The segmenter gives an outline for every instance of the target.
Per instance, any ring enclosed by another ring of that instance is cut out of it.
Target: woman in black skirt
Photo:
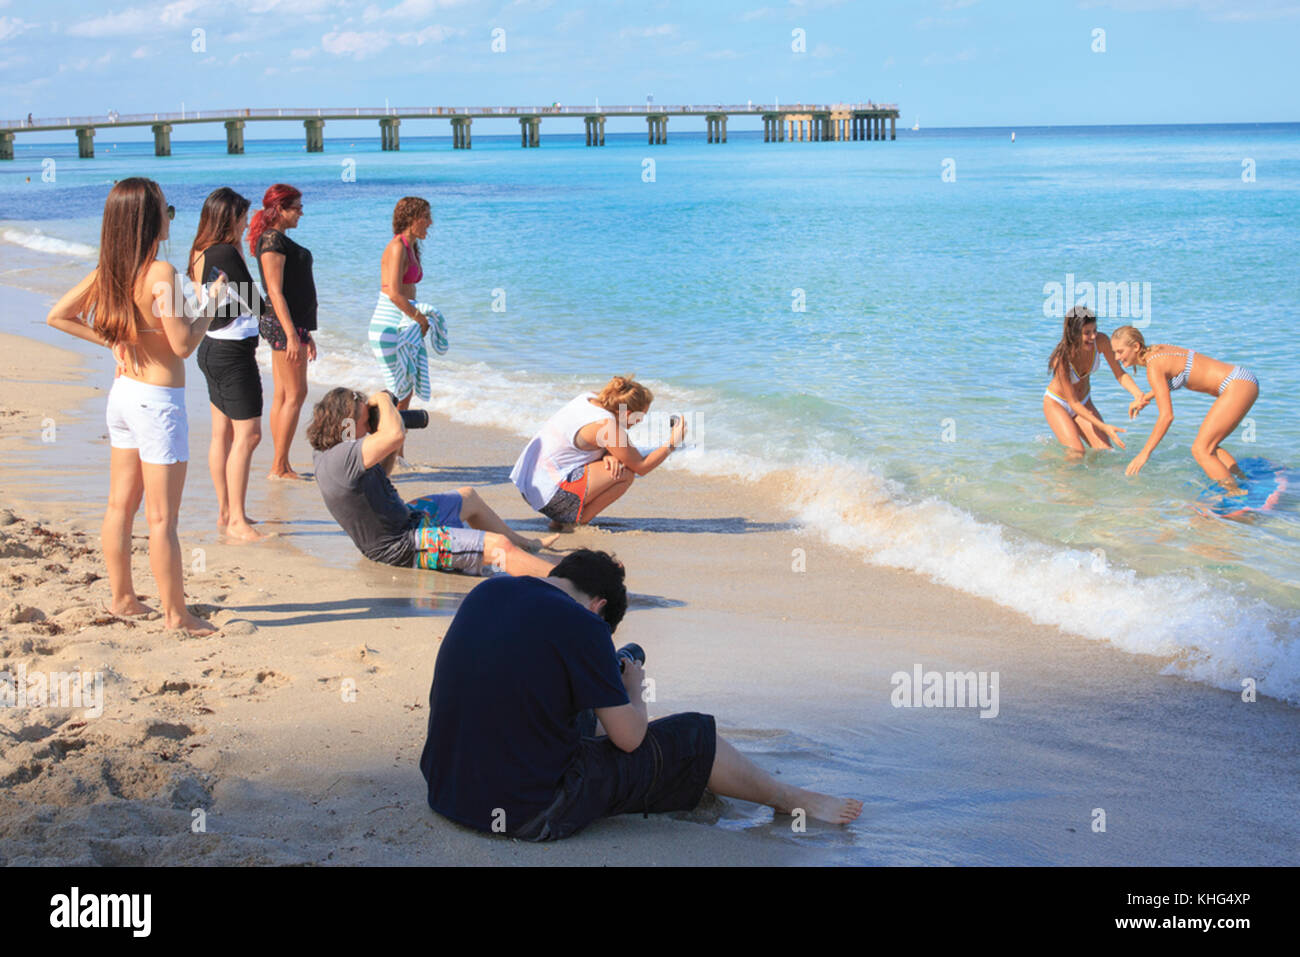
[[[189,274],[194,283],[208,285],[207,277],[222,273],[227,279],[226,294],[198,350],[198,364],[207,381],[213,430],[207,459],[219,506],[218,530],[237,540],[255,541],[261,538],[244,510],[252,455],[260,441],[263,391],[256,355],[263,302],[246,265],[239,246],[248,223],[249,200],[224,186],[209,195],[204,205],[189,260]]]
[[[274,447],[274,455],[269,477],[273,479],[301,479],[290,465],[289,450],[307,393],[307,363],[316,358],[316,345],[312,333],[317,329],[317,298],[312,269],[312,253],[286,236],[286,232],[296,227],[303,213],[302,192],[286,184],[275,184],[265,192],[262,209],[256,212],[250,224],[248,240],[250,248],[257,258],[269,308],[261,323],[261,333],[271,346],[274,389],[270,412],[270,425]]]

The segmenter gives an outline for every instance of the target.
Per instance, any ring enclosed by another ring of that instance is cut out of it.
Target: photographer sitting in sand
[[[644,695],[644,652],[635,644],[616,651],[611,639],[628,606],[624,567],[609,554],[581,548],[565,556],[546,577],[497,578],[476,586],[463,600],[439,647],[431,693],[427,738],[420,760],[430,807],[443,816],[481,831],[532,841],[562,840],[605,816],[690,810],[700,802],[705,790],[843,826],[860,815],[863,802],[802,789],[761,769],[717,733],[714,716],[688,711],[649,721]]]
[[[366,557],[384,564],[480,575],[498,568],[512,575],[547,575],[555,563],[534,554],[550,543],[527,538],[509,529],[471,487],[444,494],[431,494],[405,503],[389,479],[408,427],[427,427],[427,412],[399,410],[391,393],[383,391],[366,398],[351,388],[334,388],[316,404],[306,435],[314,451],[316,483],[330,512]]]

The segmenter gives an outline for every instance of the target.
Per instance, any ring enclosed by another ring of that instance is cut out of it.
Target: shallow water
[[[95,247],[103,198],[113,179],[135,174],[156,177],[178,209],[170,257],[183,262],[205,193],[226,184],[255,199],[277,179],[302,187],[306,214],[294,237],[313,250],[322,305],[318,381],[377,387],[381,380],[364,340],[394,200],[409,193],[429,198],[436,211],[419,296],[437,303],[450,322],[451,354],[435,361],[433,407],[464,421],[505,425],[525,436],[562,401],[618,372],[636,372],[660,397],[643,440],[675,409],[691,417],[695,447],[668,465],[755,480],[778,471],[797,477],[799,519],[870,560],[909,568],[1122,649],[1178,656],[1178,672],[1229,689],[1254,676],[1262,692],[1300,704],[1300,487],[1284,491],[1271,509],[1234,522],[1210,514],[1198,497],[1209,485],[1187,450],[1211,399],[1178,392],[1176,424],[1138,480],[1122,473],[1155,419],[1153,407],[1128,429],[1129,453],[1093,453],[1069,463],[1044,423],[1040,399],[1061,320],[1043,314],[1052,283],[1137,283],[1142,306],[1100,324],[1144,323],[1148,341],[1174,342],[1256,371],[1262,395],[1228,449],[1283,466],[1300,467],[1300,419],[1288,411],[1284,363],[1300,342],[1286,316],[1300,243],[1300,125],[1019,129],[1013,146],[1006,130],[901,131],[897,143],[762,144],[761,135],[732,133],[725,147],[677,133],[666,147],[648,148],[640,135],[611,135],[604,149],[585,149],[579,137],[545,136],[543,149],[521,151],[512,137],[476,137],[472,152],[404,133],[401,153],[384,153],[340,123],[320,155],[305,155],[299,141],[250,142],[245,157],[225,157],[221,143],[175,143],[172,158],[154,159],[150,145],[98,143],[95,161],[77,161],[74,146],[23,146],[0,180],[0,238],[66,261]],[[1110,422],[1123,420],[1129,397],[1104,369],[1092,384],[1095,405]],[[45,157],[56,160],[55,183],[39,179]],[[346,160],[355,160],[356,182],[343,181]],[[1243,182],[1243,160],[1253,161],[1254,182]]]

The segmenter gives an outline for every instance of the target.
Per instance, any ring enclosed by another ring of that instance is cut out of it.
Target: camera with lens
[[[428,428],[429,418],[427,411],[423,410],[398,410],[406,430]],[[368,409],[368,428],[371,433],[377,431],[379,424],[379,409],[372,404]],[[385,390],[396,406],[398,401],[391,391]]]
[[[624,670],[624,665],[625,661],[634,661],[639,665],[644,666],[646,658],[644,650],[638,644],[630,643],[617,649],[616,656],[619,662],[620,671]]]

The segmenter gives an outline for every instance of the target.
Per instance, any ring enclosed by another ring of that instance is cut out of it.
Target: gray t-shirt
[[[410,531],[419,524],[420,513],[407,506],[379,464],[365,469],[362,451],[362,439],[343,441],[324,452],[314,452],[315,479],[330,513],[367,558],[377,562],[408,567],[412,565],[415,553]]]

